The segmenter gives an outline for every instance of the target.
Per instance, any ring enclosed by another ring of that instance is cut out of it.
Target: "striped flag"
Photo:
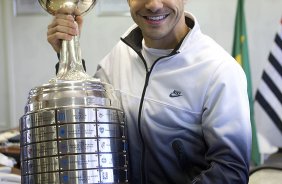
[[[232,55],[242,67],[245,72],[247,79],[248,89],[248,93],[250,109],[250,115],[252,130],[252,150],[251,159],[253,164],[255,165],[259,165],[261,160],[260,161],[260,156],[256,131],[256,125],[254,119],[253,97],[252,89],[251,72],[250,73],[249,59],[248,50],[247,35],[245,18],[244,9],[244,0],[238,0],[236,16],[235,25]]]
[[[262,78],[255,96],[255,101],[259,104],[258,111],[261,118],[258,119],[261,121],[257,121],[258,132],[273,146],[282,148],[282,87],[282,19],[281,17],[280,25],[280,29],[275,36],[274,43],[268,58],[268,61],[263,71]]]

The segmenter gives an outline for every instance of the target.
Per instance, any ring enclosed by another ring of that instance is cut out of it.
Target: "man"
[[[200,184],[248,184],[248,175],[251,139],[251,133],[246,79],[243,71],[233,58],[210,38],[201,33],[199,26],[194,16],[184,11],[185,0],[128,0],[131,16],[137,25],[132,26],[122,37],[120,41],[99,65],[95,76],[102,80],[112,84],[119,94],[127,118],[130,160],[130,184],[186,184],[191,183]],[[48,26],[48,40],[56,51],[60,51],[60,39],[68,40],[78,32],[71,16],[63,15],[57,15],[53,22]],[[78,15],[76,20],[81,27],[82,18]]]

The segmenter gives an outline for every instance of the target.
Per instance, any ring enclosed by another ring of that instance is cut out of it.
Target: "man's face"
[[[183,32],[183,29],[187,28],[185,24],[184,17],[184,0],[127,0],[130,7],[131,16],[136,23],[141,29],[146,43],[149,47],[151,41],[154,42],[158,41],[159,42],[163,41],[165,42],[169,42],[177,37],[177,34]]]

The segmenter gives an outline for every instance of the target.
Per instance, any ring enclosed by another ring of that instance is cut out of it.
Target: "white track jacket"
[[[170,55],[157,59],[149,72],[141,52],[142,42],[143,37],[139,28],[135,25],[131,27],[109,54],[105,57],[99,65],[95,76],[106,82],[112,84],[120,98],[127,119],[129,146],[130,184],[186,184],[190,183],[203,184],[248,184],[248,171],[251,148],[251,129],[246,77],[240,65],[222,48],[213,40],[201,32],[198,23],[193,15],[186,13],[186,22],[191,29],[189,33]]]

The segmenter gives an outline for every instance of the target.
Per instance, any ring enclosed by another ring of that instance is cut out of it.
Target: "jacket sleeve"
[[[240,65],[234,62],[225,62],[219,66],[210,80],[209,86],[206,92],[204,103],[204,107],[202,119],[202,123],[204,138],[208,148],[206,155],[206,159],[209,164],[208,169],[204,171],[197,177],[193,179],[193,184],[248,184],[249,163],[251,148],[251,128],[246,77]]]
[[[94,76],[95,78],[99,78],[102,82],[110,83],[108,76],[107,77],[106,73],[103,68],[99,65],[98,66]]]

